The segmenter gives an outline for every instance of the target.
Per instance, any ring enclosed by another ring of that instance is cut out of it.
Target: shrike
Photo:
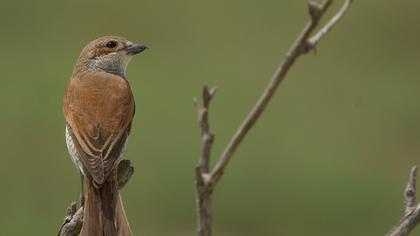
[[[133,43],[121,37],[113,36],[105,36],[88,43],[81,52],[69,81],[64,99],[64,114],[66,122],[66,141],[71,158],[80,171],[84,179],[82,189],[84,200],[84,221],[80,236],[132,236],[119,193],[116,176],[117,166],[129,135],[135,111],[135,101],[128,81],[125,72],[128,64],[134,55],[144,51],[147,47]]]

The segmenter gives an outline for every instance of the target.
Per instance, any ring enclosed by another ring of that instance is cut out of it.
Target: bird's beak
[[[146,49],[147,49],[149,48],[143,45],[136,44],[132,44],[125,48],[124,49],[127,53],[128,54],[134,55],[139,53],[145,50]]]

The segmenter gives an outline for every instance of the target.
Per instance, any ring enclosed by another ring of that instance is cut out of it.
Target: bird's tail
[[[84,210],[84,220],[80,235],[83,236],[133,236],[127,219],[119,192],[116,180],[111,177],[98,188],[97,189],[89,179],[85,178],[85,190],[86,196]]]

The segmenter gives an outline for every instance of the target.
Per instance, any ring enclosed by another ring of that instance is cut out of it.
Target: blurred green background
[[[195,236],[195,213],[194,168],[200,153],[200,140],[192,98],[200,95],[203,82],[218,86],[218,93],[212,105],[211,124],[216,136],[213,160],[217,157],[241,121],[253,105],[288,48],[308,19],[305,0],[225,1],[178,0],[174,1],[151,0],[135,1],[3,1],[0,8],[1,78],[0,85],[1,163],[0,167],[1,201],[0,227],[3,235],[55,235],[63,219],[66,208],[71,201],[78,199],[79,189],[78,173],[69,158],[65,146],[62,101],[66,84],[80,50],[89,41],[103,35],[114,34],[148,45],[151,49],[133,59],[127,73],[137,100],[137,111],[126,155],[136,167],[136,173],[122,193],[131,225],[136,235],[157,236],[162,235]],[[267,110],[238,151],[216,191],[214,198],[214,236],[284,235],[298,236],[309,235],[384,235],[399,219],[403,210],[402,195],[410,167],[420,162],[420,60],[419,1],[355,1],[349,13],[331,33],[321,41],[316,53],[301,58],[286,79]],[[331,12],[337,9],[341,2],[337,1]]]

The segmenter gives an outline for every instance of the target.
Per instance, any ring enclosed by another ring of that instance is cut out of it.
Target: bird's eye
[[[117,42],[113,41],[109,41],[106,43],[106,47],[111,48],[115,48],[117,46]]]

